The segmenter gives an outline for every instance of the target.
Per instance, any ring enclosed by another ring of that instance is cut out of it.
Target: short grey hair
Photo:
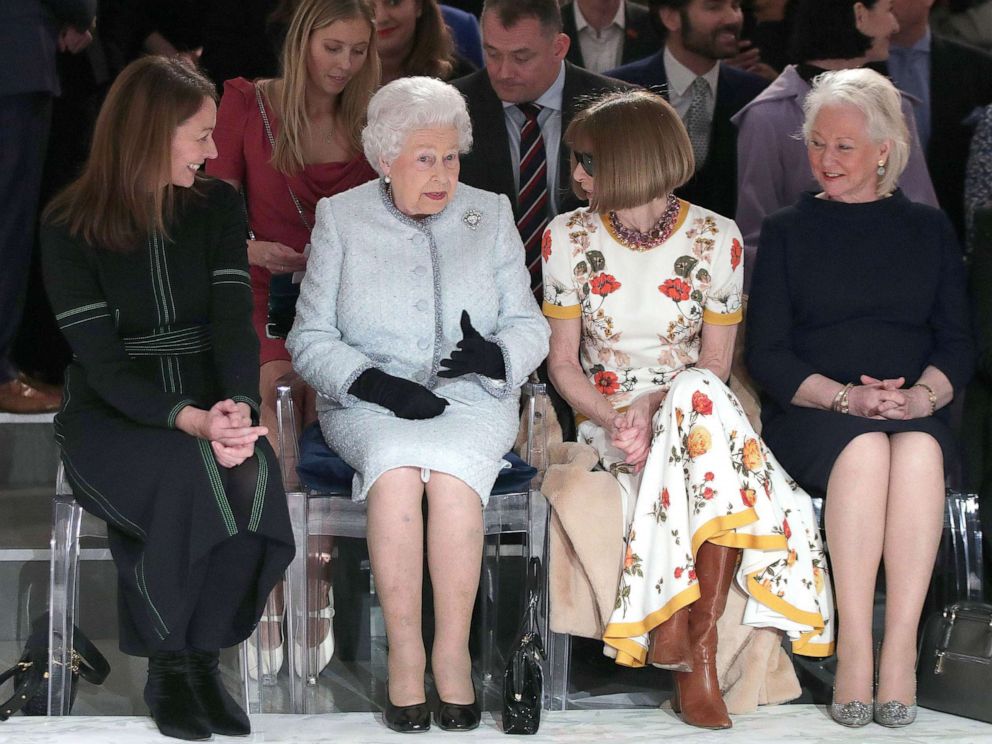
[[[847,105],[855,107],[865,116],[868,138],[878,145],[889,140],[890,147],[884,175],[879,178],[877,193],[880,197],[893,191],[908,162],[910,150],[910,136],[903,112],[901,94],[887,78],[872,70],[863,68],[855,68],[822,73],[814,79],[811,92],[807,96],[803,105],[805,117],[802,132],[804,141],[808,144],[812,127],[818,114],[824,106]]]
[[[456,88],[435,78],[419,76],[401,78],[387,84],[372,96],[368,108],[368,121],[362,132],[362,142],[366,160],[382,176],[380,161],[390,163],[398,156],[410,134],[419,129],[454,127],[458,134],[458,149],[461,154],[467,153],[472,145],[472,130],[465,99]]]

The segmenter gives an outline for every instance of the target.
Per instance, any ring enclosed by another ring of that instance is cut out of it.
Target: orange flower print
[[[688,300],[691,293],[691,286],[680,278],[666,280],[663,284],[658,287],[659,291],[677,302]]]
[[[715,491],[710,487],[706,487],[703,491],[702,496],[705,500],[712,500],[715,495]]]
[[[749,489],[740,489],[743,504],[748,507],[753,507],[756,501],[756,494],[754,489],[747,488]]]
[[[690,431],[688,437],[688,450],[690,458],[696,458],[708,452],[712,443],[712,438],[708,430],[700,425],[696,425]]]
[[[691,582],[696,580],[696,573],[694,569],[690,569],[688,572],[688,578]]]
[[[601,273],[593,277],[590,281],[590,285],[592,293],[602,296],[606,296],[616,291],[621,287],[621,283],[613,276],[609,274]]]
[[[715,477],[714,473],[707,471],[704,476],[704,481],[709,482],[713,481]]]
[[[792,535],[791,529],[787,519],[783,519],[783,529],[784,535],[786,539],[790,539]]]
[[[550,229],[546,229],[542,237],[541,248],[542,258],[546,263],[549,259],[552,252],[552,241]]]
[[[797,558],[797,553],[795,549],[790,550],[787,558],[787,565],[792,566],[796,562]]]
[[[700,391],[694,391],[692,398],[692,406],[694,411],[702,415],[708,415],[712,413],[713,407],[712,401],[705,394]]]
[[[594,376],[594,385],[599,392],[604,395],[610,395],[616,392],[619,388],[619,384],[617,374],[611,371],[599,371]]]
[[[676,567],[674,570],[674,578],[676,579],[680,579],[684,572],[684,571],[683,567]]]
[[[684,414],[681,409],[676,407],[675,411],[676,423],[678,428],[681,428],[684,420]]]
[[[663,488],[662,492],[660,496],[660,503],[663,509],[668,509],[670,506],[670,496],[667,488]]]
[[[743,251],[741,242],[736,238],[732,240],[731,255],[730,257],[732,270],[736,270],[741,262]]]
[[[628,544],[626,551],[624,562],[624,570],[629,569],[633,565],[634,561],[633,553],[632,552],[632,548]]]
[[[758,440],[753,438],[745,439],[743,450],[743,464],[746,469],[753,472],[757,472],[763,464],[763,458]]]
[[[819,567],[814,565],[813,570],[814,582],[817,593],[822,593],[825,588],[825,582],[822,571]]]

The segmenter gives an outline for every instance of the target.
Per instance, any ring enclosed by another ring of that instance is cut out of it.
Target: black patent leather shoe
[[[429,731],[431,716],[427,702],[404,706],[395,706],[389,698],[388,687],[387,692],[386,704],[383,717],[388,728],[399,733],[419,733]]]
[[[435,717],[435,721],[440,729],[447,731],[469,731],[478,727],[481,719],[481,710],[477,694],[475,700],[470,704],[452,704],[439,699],[439,705]]]

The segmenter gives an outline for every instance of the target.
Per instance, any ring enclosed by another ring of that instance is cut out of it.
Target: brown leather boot
[[[650,631],[647,664],[674,671],[685,672],[692,671],[692,656],[689,641],[689,608],[685,607],[679,610],[667,620]]]
[[[713,729],[731,728],[732,724],[719,687],[716,666],[717,642],[717,622],[725,608],[727,597],[736,567],[739,549],[724,547],[705,541],[697,553],[695,567],[701,590],[701,597],[689,607],[689,634],[692,646],[692,672],[675,672],[676,697],[673,701],[673,709],[681,712],[683,722],[698,727]]]

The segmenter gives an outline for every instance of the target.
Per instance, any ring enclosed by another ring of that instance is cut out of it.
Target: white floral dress
[[[665,243],[646,251],[631,250],[619,242],[608,219],[584,208],[554,218],[543,238],[544,314],[553,319],[581,318],[580,362],[591,383],[620,411],[642,393],[662,387],[668,394],[653,419],[654,439],[645,468],[636,475],[601,427],[580,417],[579,438],[598,450],[602,463],[619,481],[626,515],[625,552],[615,606],[604,636],[608,652],[624,665],[641,666],[646,662],[649,631],[701,596],[693,560],[703,541],[743,549],[736,582],[748,595],[744,624],[779,628],[789,635],[796,653],[821,657],[833,653],[833,608],[823,552],[810,499],[783,471],[748,421],[733,393],[710,371],[693,366],[698,362],[703,324],[733,325],[742,321],[742,240],[735,222],[683,200],[674,233]]]

